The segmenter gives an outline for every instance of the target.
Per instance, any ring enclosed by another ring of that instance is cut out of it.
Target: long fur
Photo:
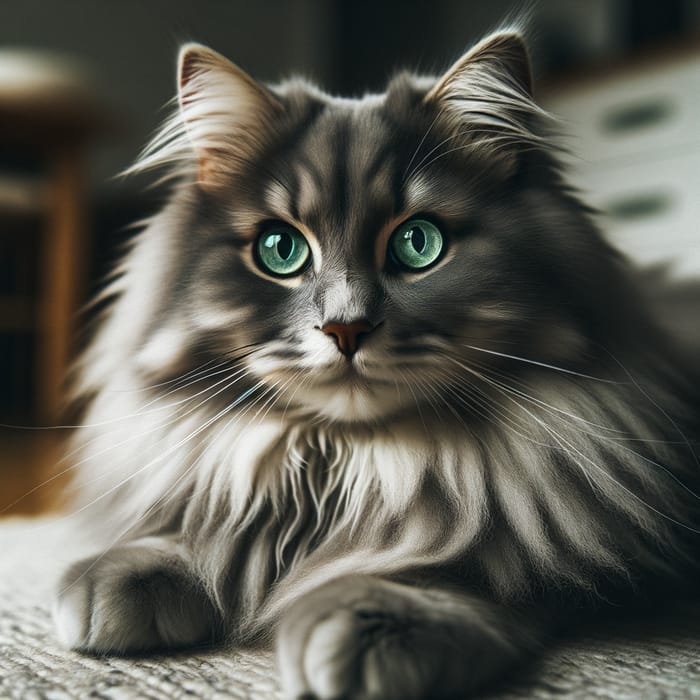
[[[117,299],[80,364],[76,393],[91,404],[75,443],[81,467],[81,508],[101,514],[111,544],[168,532],[184,540],[198,575],[236,638],[253,638],[275,627],[282,613],[304,594],[346,574],[367,574],[417,582],[440,574],[497,601],[520,605],[546,595],[593,596],[609,585],[638,585],[650,576],[684,576],[698,537],[698,371],[648,312],[647,293],[622,257],[602,240],[591,215],[563,181],[547,118],[528,93],[527,58],[517,37],[506,35],[476,46],[438,82],[401,75],[383,96],[339,101],[300,81],[264,89],[215,55],[190,50],[180,108],[133,169],[167,165],[180,179],[166,208],[138,235],[109,290]],[[406,285],[406,292],[381,291],[355,259],[373,205],[369,199],[400,190],[403,202],[389,207],[389,221],[400,211],[442,211],[455,232],[454,249],[433,273]],[[222,253],[209,242],[228,226],[243,248],[253,221],[281,218],[286,205],[288,216],[307,225],[330,273],[314,267],[318,282],[307,298],[295,284],[265,279],[247,253]],[[376,356],[358,354],[358,367],[386,382],[373,394],[370,378],[352,390],[332,373],[329,388],[314,377],[337,351],[313,327],[325,317],[341,317],[353,306],[400,320],[377,341]],[[487,235],[465,233],[474,211]],[[343,199],[329,192],[338,183],[347,189]],[[372,166],[379,151],[389,162]]]

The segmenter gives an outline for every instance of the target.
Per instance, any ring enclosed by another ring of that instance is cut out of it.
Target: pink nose
[[[372,324],[366,320],[360,320],[348,324],[332,322],[325,325],[320,329],[326,334],[334,337],[339,351],[350,358],[357,350],[361,336],[369,334],[374,328]]]

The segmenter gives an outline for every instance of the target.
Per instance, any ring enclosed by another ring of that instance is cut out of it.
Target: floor
[[[65,518],[19,519],[0,521],[0,698],[22,699],[33,698],[147,698],[151,700],[281,700],[274,661],[270,653],[225,647],[134,658],[81,655],[61,649],[52,624],[51,609],[57,577],[74,561],[94,551],[91,544],[80,540],[90,532],[75,533],[74,523]],[[571,629],[563,640],[551,640],[540,657],[509,678],[487,698],[495,700],[700,700],[700,604],[692,601],[675,601],[670,596],[650,610],[614,614],[600,620],[590,617],[580,629]]]

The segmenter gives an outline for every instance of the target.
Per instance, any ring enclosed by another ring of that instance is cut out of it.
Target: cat
[[[693,444],[700,432],[700,387],[695,361],[654,318],[642,279],[598,231],[594,214],[565,182],[551,117],[533,101],[528,52],[521,32],[505,29],[483,38],[438,79],[399,74],[382,93],[355,99],[332,97],[302,79],[265,87],[208,47],[188,43],[179,57],[179,108],[132,169],[164,168],[172,179],[170,200],[134,240],[103,296],[113,300],[77,369],[76,394],[88,406],[86,423],[75,436],[82,515],[105,532],[103,550],[67,569],[53,609],[57,633],[64,646],[86,652],[128,654],[219,642],[275,645],[283,691],[289,698],[448,698],[479,690],[534,654],[571,611],[641,594],[657,581],[688,581],[698,543],[698,463]]]

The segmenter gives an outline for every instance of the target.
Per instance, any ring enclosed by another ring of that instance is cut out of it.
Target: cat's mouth
[[[391,415],[400,408],[401,402],[395,388],[395,382],[387,378],[386,374],[379,376],[359,363],[347,362],[342,366],[336,366],[326,371],[317,373],[303,399],[304,404],[319,414],[335,421],[347,421],[355,423],[371,421]]]
[[[340,381],[347,381],[352,382],[363,381],[363,373],[356,363],[351,360],[345,361],[341,364],[333,364],[328,366],[327,371],[320,376],[319,380],[324,383],[332,383]]]
[[[371,391],[379,385],[394,384],[388,380],[386,374],[378,374],[363,364],[348,360],[341,365],[334,365],[325,372],[319,374],[315,381],[318,386],[334,386],[340,389],[346,389],[360,391]]]

